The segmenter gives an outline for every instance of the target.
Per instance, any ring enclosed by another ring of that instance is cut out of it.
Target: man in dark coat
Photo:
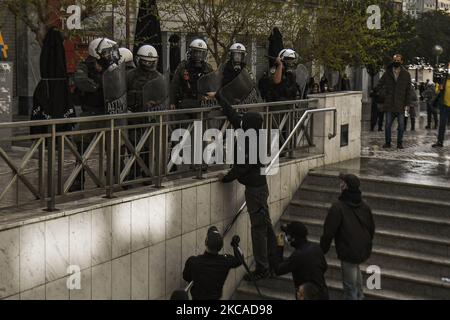
[[[403,149],[403,139],[405,119],[405,109],[410,107],[411,99],[411,93],[412,87],[410,74],[403,66],[403,58],[399,53],[393,56],[393,62],[389,66],[381,78],[375,90],[379,95],[383,104],[382,111],[386,113],[385,136],[385,143],[382,148],[391,148],[391,130],[393,119],[397,117],[398,123],[397,149]]]
[[[361,195],[359,178],[352,174],[341,174],[339,177],[341,182],[340,186],[342,192],[338,202],[334,203],[329,210],[324,226],[323,234],[320,241],[321,247],[325,255],[329,251],[333,238],[335,242],[337,255],[341,263],[345,300],[360,300],[364,298],[363,291],[362,277],[359,265],[364,262],[370,257],[375,229],[372,213],[370,208],[362,199]]]

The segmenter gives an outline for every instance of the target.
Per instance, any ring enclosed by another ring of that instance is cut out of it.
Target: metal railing
[[[186,135],[194,132],[194,121],[202,121],[202,134],[209,128],[218,128],[223,135],[231,126],[219,107],[166,111],[123,114],[7,123],[0,123],[0,133],[3,129],[16,130],[20,128],[33,133],[23,133],[0,137],[0,208],[11,207],[40,202],[49,211],[55,211],[58,203],[89,195],[103,195],[111,199],[117,191],[137,185],[146,184],[158,188],[162,187],[163,181],[192,175],[201,180],[205,169],[204,165],[191,166],[187,165],[175,166],[170,157],[174,145],[170,143],[169,138],[175,129],[185,129]],[[238,110],[257,111],[264,115],[264,127],[269,130],[276,129],[283,133],[280,138],[287,156],[292,156],[299,150],[309,150],[313,145],[313,120],[308,118],[303,124],[304,129],[300,135],[295,126],[308,110],[315,110],[317,100],[313,99],[234,106]],[[208,166],[208,170],[224,169],[223,165]],[[1,146],[1,141],[10,143],[14,146],[9,149]],[[184,135],[181,144],[187,143]],[[204,146],[212,141],[205,141]]]
[[[266,168],[264,173],[267,175],[273,167],[279,160],[281,155],[288,147],[291,141],[296,137],[296,133],[300,130],[300,133],[306,134],[307,128],[307,124],[311,121],[313,114],[320,113],[333,112],[333,132],[328,134],[328,139],[336,138],[337,132],[337,108],[319,108],[321,109],[307,110],[303,113],[301,117],[295,125],[289,135],[284,142],[282,146]],[[244,202],[239,209],[235,215],[230,223],[228,224],[223,233],[223,237],[225,238],[244,210],[246,206],[246,202]],[[184,290],[188,293],[191,289],[194,283],[192,280],[185,288]],[[255,283],[256,288],[259,293],[259,289]],[[297,138],[302,136],[300,134]]]

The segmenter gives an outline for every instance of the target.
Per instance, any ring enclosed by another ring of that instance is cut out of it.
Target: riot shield
[[[254,103],[260,102],[261,100],[255,86],[255,83],[246,69],[243,69],[238,76],[229,83],[220,89],[218,93],[224,99],[231,105]]]
[[[223,76],[222,69],[220,66],[216,71],[204,75],[198,79],[197,84],[197,90],[199,95],[204,97],[207,93],[212,92],[217,92],[221,86]]]
[[[297,66],[296,73],[296,82],[299,88],[299,90],[300,98],[303,99],[305,92],[306,86],[309,79],[309,74],[308,69],[303,65],[301,64]]]
[[[127,112],[127,96],[126,73],[125,64],[121,64],[116,68],[110,71],[108,70],[103,73],[103,88],[104,94],[105,114],[121,114]]]
[[[144,111],[158,111],[167,109],[168,95],[168,88],[166,78],[166,76],[161,75],[156,78],[149,81],[143,86],[142,95],[142,105]]]

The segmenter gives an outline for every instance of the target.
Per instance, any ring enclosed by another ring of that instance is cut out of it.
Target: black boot
[[[415,118],[411,118],[411,131],[415,131],[415,123],[416,119]]]

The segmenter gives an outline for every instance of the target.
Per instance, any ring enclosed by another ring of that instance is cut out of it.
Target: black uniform
[[[267,101],[272,102],[279,101],[283,101],[296,100],[300,94],[298,85],[296,81],[296,77],[294,73],[287,73],[283,72],[282,79],[281,83],[277,84],[273,84],[273,77],[272,81],[267,97]]]
[[[129,110],[133,112],[142,112],[146,111],[143,105],[143,97],[142,92],[144,86],[147,82],[162,76],[158,71],[147,71],[140,67],[130,70],[127,74],[127,101]]]
[[[96,70],[96,59],[89,55],[85,60],[78,65],[74,77],[75,90],[74,94],[76,99],[81,105],[82,112],[79,116],[83,117],[101,115],[105,115],[105,110],[103,88],[103,71]],[[82,156],[95,135],[91,134],[86,134],[84,135],[77,135],[73,138],[77,146],[78,151]],[[96,129],[106,127],[107,123],[100,121],[88,122],[78,124],[78,129],[83,130]],[[83,168],[69,191],[76,191],[81,189],[84,182],[84,170]]]
[[[81,107],[83,112],[81,116],[98,115],[104,115],[105,113],[102,79],[103,72],[97,70],[95,66],[96,62],[95,58],[89,56],[86,60],[78,65],[74,78],[74,82],[76,89],[75,93],[81,104]]]
[[[240,259],[234,256],[228,255],[211,254],[211,253],[206,252],[202,255],[191,257],[186,261],[185,267],[183,273],[183,279],[188,282],[195,282],[190,292],[194,300],[219,300],[222,296],[222,290],[230,269],[237,268],[242,264]]]
[[[177,109],[182,109],[199,107],[199,97],[197,89],[197,82],[200,77],[213,71],[212,67],[207,62],[202,62],[200,67],[196,67],[192,61],[182,61],[177,68],[173,77],[170,87],[170,104],[176,105]]]
[[[129,111],[134,112],[146,112],[148,107],[143,105],[143,88],[148,82],[162,76],[157,70],[148,71],[140,66],[127,72],[127,102]],[[145,130],[145,129],[138,128],[136,129],[129,129],[128,134],[129,138],[134,147],[137,147]],[[155,119],[149,118],[135,118],[133,119],[128,119],[128,125],[137,125],[155,121]],[[150,157],[148,143],[145,143],[140,156],[148,166]],[[132,179],[141,175],[141,171],[138,167],[138,164],[135,162],[129,176]],[[143,177],[146,175],[142,173]]]
[[[223,77],[222,82],[222,86],[224,86],[231,82],[232,81],[240,74],[241,70],[235,70],[230,59],[225,64],[223,68],[223,73],[222,71]]]

